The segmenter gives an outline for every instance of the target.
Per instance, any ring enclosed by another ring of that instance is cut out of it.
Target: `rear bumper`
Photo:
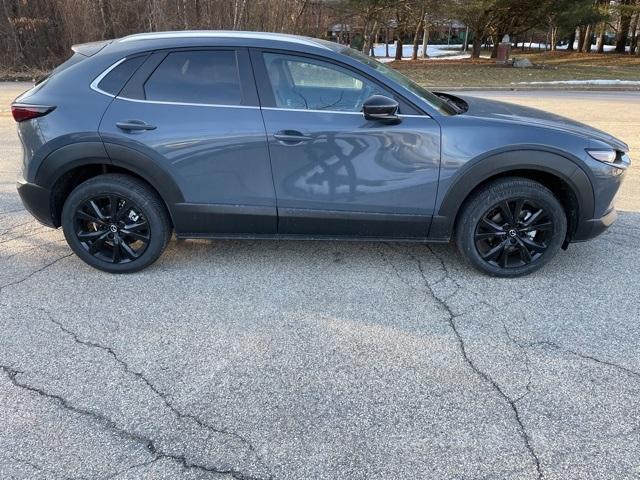
[[[20,179],[17,184],[17,190],[24,206],[39,222],[46,226],[56,228],[51,210],[51,194],[50,190],[44,188],[34,184],[29,183]]]
[[[579,242],[588,240],[598,236],[608,229],[615,221],[618,215],[616,209],[612,208],[604,214],[601,218],[591,219],[580,224],[571,242]]]

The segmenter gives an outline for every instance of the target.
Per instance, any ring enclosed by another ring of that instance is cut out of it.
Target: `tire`
[[[463,205],[456,227],[456,242],[459,250],[475,268],[488,275],[500,277],[516,277],[529,274],[539,269],[555,256],[565,240],[567,229],[567,217],[562,205],[550,190],[538,182],[518,177],[509,177],[496,180],[483,187],[472,195]]]
[[[62,212],[62,226],[67,242],[76,255],[92,267],[111,273],[130,273],[144,269],[159,258],[170,239],[172,230],[169,216],[163,202],[147,184],[133,177],[122,174],[104,174],[90,179],[77,186],[66,199]]]

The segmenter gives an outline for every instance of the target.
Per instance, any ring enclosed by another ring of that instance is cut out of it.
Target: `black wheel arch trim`
[[[113,165],[119,167],[127,169],[135,173],[148,182],[159,194],[171,210],[173,205],[186,201],[182,191],[170,173],[164,168],[160,162],[155,160],[145,152],[126,146],[106,141],[104,143],[106,151]]]
[[[64,174],[77,167],[105,164],[124,169],[132,172],[151,185],[158,193],[167,207],[173,219],[174,206],[184,201],[183,193],[173,178],[160,163],[145,153],[127,146],[102,141],[102,138],[97,141],[84,141],[65,145],[50,153],[40,164],[34,175],[34,184],[51,191],[56,183]]]
[[[97,141],[87,141],[67,144],[51,152],[39,165],[34,175],[34,183],[44,188],[51,189],[64,174],[77,167],[85,165],[102,164],[110,164],[111,162],[101,140]]]
[[[554,175],[570,186],[578,202],[579,214],[578,224],[583,224],[593,217],[595,201],[592,183],[587,173],[581,166],[581,161],[566,152],[538,146],[520,146],[516,149],[505,148],[487,153],[469,162],[457,172],[443,198],[433,219],[429,233],[429,240],[447,241],[451,238],[458,213],[468,196],[481,184],[492,177],[516,170],[529,170]]]
[[[24,179],[30,183],[38,183],[38,179],[45,179],[41,172],[43,165],[45,161],[49,162],[58,151],[62,149],[76,144],[78,149],[86,148],[89,156],[95,155],[104,157],[106,156],[100,135],[95,132],[82,132],[71,134],[61,136],[47,143],[33,153],[32,157],[28,162],[26,171],[24,173]]]

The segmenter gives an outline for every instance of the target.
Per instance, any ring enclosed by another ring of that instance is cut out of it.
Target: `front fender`
[[[578,202],[580,221],[592,218],[594,210],[594,196],[592,184],[587,174],[579,164],[580,160],[568,154],[551,151],[528,149],[513,150],[494,152],[477,158],[465,164],[449,181],[448,187],[438,196],[442,199],[436,207],[436,212],[431,225],[429,236],[433,241],[448,241],[451,237],[458,212],[466,199],[479,185],[491,178],[513,171],[529,171],[540,172],[553,175],[567,184],[574,194]]]

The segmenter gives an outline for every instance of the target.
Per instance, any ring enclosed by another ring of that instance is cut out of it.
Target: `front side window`
[[[265,53],[264,59],[276,106],[282,108],[317,110],[358,112],[362,110],[362,104],[370,95],[390,95],[374,83],[353,73],[349,70],[330,63],[304,57],[283,54]]]
[[[229,50],[204,51],[184,51],[170,53],[156,69],[145,83],[144,87],[145,99],[153,101],[162,101],[184,103],[226,105],[239,105],[242,101],[241,90],[235,51]]]

